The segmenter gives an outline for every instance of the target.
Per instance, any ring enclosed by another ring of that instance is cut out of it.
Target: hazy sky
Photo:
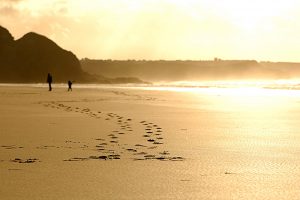
[[[225,59],[250,59],[280,61],[300,61],[300,0],[295,0],[0,0],[0,24],[8,29],[16,39],[30,31],[38,32],[52,39],[62,47],[72,51],[80,58],[120,59],[211,59],[218,57]]]

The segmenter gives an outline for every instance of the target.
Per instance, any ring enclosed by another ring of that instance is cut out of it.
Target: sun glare
[[[202,20],[208,12],[210,17],[215,16],[220,20],[224,20],[237,28],[236,31],[246,32],[251,33],[257,31],[259,31],[254,28],[272,28],[272,24],[277,19],[287,15],[292,10],[296,3],[296,1],[288,1],[254,0],[250,1],[246,0],[242,0],[238,1],[234,0],[222,1],[217,0],[207,1],[192,1],[167,1],[173,4],[181,10],[186,13],[190,13],[194,20]],[[215,20],[209,19],[212,23]]]
[[[176,0],[151,1],[145,0],[131,0],[110,1],[94,0],[86,1],[80,0],[74,1],[46,0],[42,1],[29,0],[25,1],[14,1],[13,13],[2,18],[1,24],[13,30],[17,38],[30,31],[39,32],[54,39],[64,47],[72,50],[80,57],[112,59],[210,59],[217,56],[226,59],[291,60],[298,60],[299,45],[294,44],[297,42],[300,28],[297,24],[299,17],[298,10],[300,2],[293,0],[282,1],[260,0],[228,0],[224,1],[218,0],[188,0],[184,1]],[[83,43],[74,43],[73,41],[81,40],[85,39]],[[50,28],[43,24],[51,24]],[[283,55],[282,52],[290,52]]]

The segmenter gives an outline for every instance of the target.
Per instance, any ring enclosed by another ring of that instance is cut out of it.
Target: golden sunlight
[[[166,0],[162,1],[134,0],[109,1],[95,0],[87,1],[79,0],[75,1],[49,0],[42,1],[28,0],[26,1],[5,1],[6,15],[3,11],[0,18],[0,23],[10,29],[17,38],[30,31],[38,32],[47,36],[56,41],[66,48],[74,50],[79,57],[113,59],[211,59],[217,56],[226,59],[288,60],[295,61],[299,59],[297,54],[300,50],[298,37],[300,30],[298,23],[300,17],[299,12],[300,2],[295,0],[279,1],[265,0],[261,1],[233,0],[224,1],[216,0],[192,0],[182,1]],[[83,41],[77,44],[72,41]]]
[[[300,161],[300,0],[0,0],[0,199],[48,200],[57,199],[91,200],[98,199],[132,199],[136,200],[227,199],[235,200],[246,199],[299,199]]]

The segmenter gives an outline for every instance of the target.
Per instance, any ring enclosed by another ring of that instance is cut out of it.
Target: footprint
[[[185,159],[182,157],[177,156],[179,157],[173,157],[169,158],[169,160],[174,161],[183,161]]]
[[[88,158],[84,158],[74,157],[76,158],[72,158],[64,160],[62,161],[84,161],[88,160]]]
[[[171,154],[167,151],[162,151],[164,152],[160,152],[159,154],[163,155],[167,155]]]
[[[155,141],[155,142],[152,143],[154,144],[162,144],[164,143],[160,142]]]
[[[163,161],[166,161],[168,159],[166,157],[160,156],[161,157],[156,157],[155,159]]]
[[[11,162],[22,163],[34,163],[39,161],[40,162],[38,159],[34,158],[24,159],[16,158],[12,160],[10,160]]]
[[[156,157],[155,155],[145,155],[144,158],[148,159],[152,159]]]
[[[137,150],[130,148],[129,148],[125,150],[128,150],[126,151],[137,152]]]
[[[107,155],[97,156],[91,156],[88,158],[93,159],[102,160],[106,160],[111,159],[109,160],[114,159],[120,159],[120,155],[116,154],[112,154],[110,155],[109,155],[105,156]]]
[[[145,152],[140,152],[138,153],[133,154],[135,155],[147,155],[147,153]]]
[[[105,139],[99,138],[94,139],[100,141],[105,141]]]

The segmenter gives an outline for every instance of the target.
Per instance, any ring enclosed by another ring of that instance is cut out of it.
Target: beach
[[[86,87],[75,84],[72,92],[68,92],[65,86],[53,86],[53,91],[49,92],[46,86],[22,85],[0,85],[0,199],[117,199],[270,199],[298,199],[300,167],[300,159],[298,155],[300,151],[300,91],[294,90],[248,89],[204,88],[196,89],[182,88],[107,86]]]

